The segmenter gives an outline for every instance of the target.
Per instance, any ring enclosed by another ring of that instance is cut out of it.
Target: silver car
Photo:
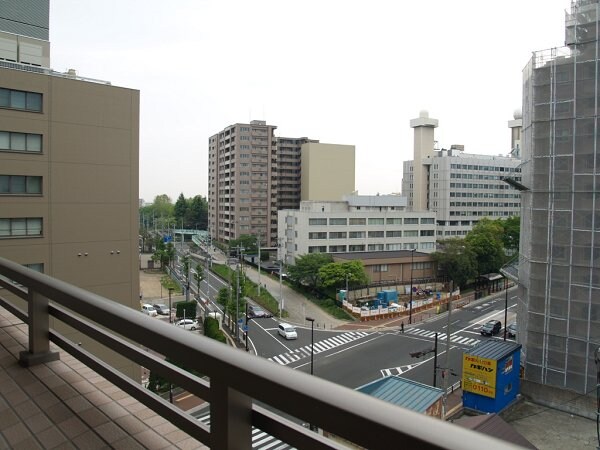
[[[154,304],[153,306],[159,315],[169,315],[170,311],[167,305],[163,304]]]

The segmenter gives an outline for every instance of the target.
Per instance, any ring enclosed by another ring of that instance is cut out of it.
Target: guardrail
[[[509,444],[405,409],[313,376],[278,365],[204,337],[181,330],[103,297],[0,258],[0,286],[27,302],[27,312],[20,309],[4,293],[0,292],[0,304],[29,325],[29,349],[21,354],[20,363],[27,366],[58,358],[58,354],[50,352],[49,340],[53,342],[88,366],[190,435],[214,449],[251,449],[251,431],[253,426],[295,447],[317,449],[337,449],[346,447],[256,404],[258,402],[322,429],[351,443],[371,449],[383,449],[397,446],[426,449],[476,449],[487,448],[504,449],[517,448]],[[210,403],[211,426],[206,426],[143,387],[48,326],[50,315],[135,362],[155,372]],[[141,348],[141,344],[207,376],[209,380],[199,378],[169,363]]]

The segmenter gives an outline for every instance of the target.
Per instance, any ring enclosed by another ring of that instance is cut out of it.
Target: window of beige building
[[[0,88],[0,107],[14,109],[18,109],[37,112],[42,112],[42,94],[38,93],[14,90],[10,89]]]
[[[4,194],[27,195],[40,195],[42,192],[42,177],[40,176],[3,175],[0,175],[0,195]]]
[[[42,218],[0,218],[0,238],[27,236],[42,236]]]
[[[5,131],[0,131],[0,151],[13,151],[34,152],[38,153],[42,151],[42,135],[38,134],[13,132]]]

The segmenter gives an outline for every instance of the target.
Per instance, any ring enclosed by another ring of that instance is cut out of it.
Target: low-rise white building
[[[288,264],[293,264],[297,256],[312,253],[335,253],[410,250],[414,249],[427,253],[435,251],[436,229],[436,213],[427,211],[406,211],[407,198],[396,195],[385,195],[369,196],[349,195],[343,197],[343,201],[301,201],[299,210],[279,210],[278,215],[278,234],[280,238],[281,258]]]

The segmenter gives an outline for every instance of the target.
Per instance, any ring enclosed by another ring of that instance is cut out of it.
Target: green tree
[[[229,307],[231,303],[230,300],[230,289],[226,287],[224,287],[219,290],[217,295],[216,302],[221,305],[222,305],[223,309],[224,318],[229,316],[229,311],[230,313]]]
[[[177,225],[180,226],[188,208],[188,202],[184,196],[182,192],[175,203],[174,208],[174,216],[176,220]]]
[[[173,258],[175,253],[174,245],[170,242],[165,244],[162,237],[156,237],[154,244],[155,250],[151,258],[155,262],[160,262],[162,268],[166,267]]]
[[[188,225],[185,225],[189,228],[197,228],[201,230],[206,230],[208,227],[208,203],[205,197],[198,195],[189,200],[189,206],[183,221]]]
[[[152,209],[156,217],[169,217],[173,216],[173,210],[174,206],[170,198],[167,194],[163,194],[155,197],[152,207]]]
[[[195,268],[194,277],[198,287],[198,293],[200,293],[200,284],[201,282],[204,278],[204,272],[203,267],[199,264],[197,264]]]
[[[319,277],[321,285],[326,288],[345,286],[347,276],[348,286],[366,285],[368,281],[368,278],[364,270],[364,264],[360,261],[350,261],[341,263],[333,262],[322,266],[319,270]]]
[[[505,250],[508,255],[516,253],[519,249],[520,235],[520,218],[517,216],[513,216],[506,219],[498,219],[499,224],[503,227],[503,231],[502,240]]]
[[[460,238],[453,238],[445,240],[439,242],[440,251],[433,253],[432,256],[437,263],[438,271],[445,275],[456,284],[459,286],[464,287],[469,280],[477,276],[477,264],[476,257],[465,240]]]
[[[308,254],[297,257],[294,265],[290,265],[287,270],[289,278],[296,283],[306,285],[313,288],[318,287],[319,279],[319,269],[325,265],[333,262],[333,258],[330,254],[322,253],[310,253]]]
[[[232,252],[236,252],[237,255],[236,247],[244,248],[243,253],[249,255],[255,255],[258,253],[257,240],[256,236],[245,234],[236,239],[231,241],[230,242],[229,246]]]
[[[475,256],[477,263],[477,269],[478,275],[482,274],[498,272],[501,267],[506,260],[502,238],[504,230],[502,226],[496,221],[485,218],[477,223],[464,239]]]

